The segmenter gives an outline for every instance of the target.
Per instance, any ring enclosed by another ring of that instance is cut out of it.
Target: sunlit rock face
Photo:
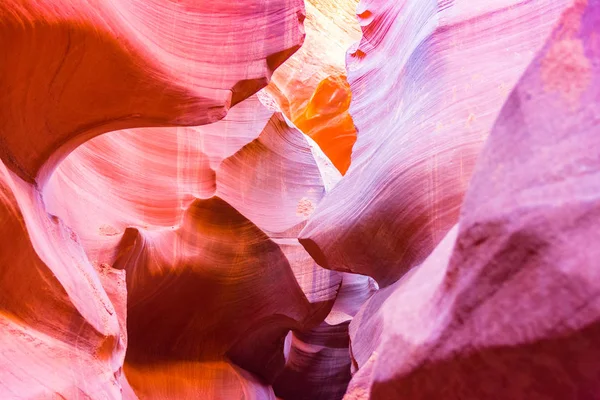
[[[0,210],[3,239],[0,246],[2,265],[0,272],[0,349],[0,395],[4,398],[47,398],[58,395],[68,398],[120,398],[122,389],[127,389],[128,385],[122,373],[122,365],[127,343],[123,322],[117,315],[125,295],[125,275],[120,271],[100,271],[89,262],[74,232],[61,221],[45,212],[40,194],[35,188],[2,165],[0,171],[1,204]]]
[[[0,3],[0,231],[0,399],[251,399],[256,400],[457,399],[596,399],[600,390],[597,289],[599,168],[600,0],[495,0],[479,4],[464,0],[245,0],[241,1],[167,0],[8,0]]]
[[[481,155],[463,205],[458,226],[453,228],[425,261],[394,284],[381,290],[366,303],[350,326],[352,354],[358,368],[345,398],[391,399],[399,395],[411,399],[515,399],[595,399],[599,393],[600,305],[598,298],[598,247],[587,245],[599,239],[598,222],[600,206],[600,162],[597,152],[600,139],[597,126],[600,96],[600,50],[597,40],[600,29],[600,1],[578,1],[562,15],[561,22],[532,62],[504,105]]]
[[[306,38],[302,48],[296,53],[274,73],[272,81],[266,89],[276,100],[281,110],[303,132],[313,138],[342,174],[346,172],[350,164],[352,147],[356,139],[356,130],[348,112],[351,96],[350,88],[346,79],[345,57],[347,49],[361,38],[360,27],[355,15],[358,0],[306,0],[306,18],[304,22]]]
[[[362,1],[357,10],[363,33],[362,42],[349,51],[347,65],[352,95],[350,112],[359,133],[352,155],[352,164],[345,178],[319,206],[301,236],[302,243],[321,266],[332,269],[370,275],[382,286],[390,285],[412,267],[422,262],[457,220],[460,206],[479,151],[510,91],[542,44],[567,1],[493,1],[476,7],[469,1],[408,1]]]
[[[351,94],[350,87],[344,75],[328,76],[320,82],[304,107],[297,111],[293,116],[295,125],[314,140],[342,174],[346,173],[350,165],[352,149],[356,139],[356,129],[348,110],[351,102]]]
[[[7,1],[0,5],[2,64],[2,125],[0,130],[5,238],[2,256],[2,357],[0,398],[136,398],[141,376],[170,376],[183,385],[197,375],[199,385],[214,385],[219,376],[240,386],[224,389],[224,393],[248,392],[247,398],[274,396],[269,386],[228,361],[209,360],[222,375],[197,374],[198,357],[191,364],[191,377],[172,375],[186,362],[175,357],[171,364],[133,366],[136,388],[130,388],[123,372],[124,353],[136,353],[127,346],[127,312],[136,302],[135,282],[141,281],[149,289],[143,299],[153,298],[151,284],[144,280],[148,272],[156,280],[156,266],[167,272],[181,260],[168,257],[164,266],[155,252],[163,241],[174,245],[165,252],[187,248],[196,258],[202,255],[193,247],[199,233],[181,234],[188,227],[215,221],[194,219],[200,207],[228,206],[216,193],[216,166],[258,137],[263,129],[283,136],[295,134],[294,150],[287,155],[313,154],[300,133],[269,112],[257,109],[258,100],[250,101],[217,127],[208,128],[200,136],[210,144],[195,152],[196,142],[173,130],[167,134],[159,128],[115,132],[94,143],[85,141],[105,132],[144,126],[205,125],[223,118],[229,109],[265,86],[273,73],[303,43],[304,4],[296,0],[213,3],[127,0],[106,2]],[[312,283],[314,263],[298,243],[295,272],[276,243],[234,209],[226,213],[214,239],[230,225],[255,230],[248,240],[263,256],[242,255],[258,265],[262,257],[280,260],[260,267],[275,270],[276,276],[254,271],[276,291],[279,274],[286,277],[291,295],[281,305],[285,328],[319,323],[327,314],[341,279],[328,272],[304,293],[301,286]],[[260,360],[226,334],[232,342],[229,357],[251,370]],[[221,253],[242,273],[246,287],[253,282],[234,254],[245,245],[229,241],[232,250]],[[323,191],[316,163],[312,179],[304,185],[309,201],[316,201]],[[267,358],[281,327],[275,322],[265,329],[266,350],[253,350]],[[256,291],[263,300],[248,303],[249,309],[274,300],[268,292]],[[300,227],[307,213],[294,214],[285,220]],[[60,161],[84,142],[60,168],[52,175]],[[160,309],[145,317],[156,320],[160,327]],[[236,279],[235,270],[224,270],[227,279]],[[249,330],[254,321],[237,327]],[[160,383],[153,397],[162,396]],[[215,336],[218,327],[205,328]],[[304,198],[292,199],[295,208]],[[185,276],[186,261],[178,279]],[[192,271],[204,268],[193,264]]]
[[[199,1],[139,0],[92,1],[45,0],[39,1],[6,0],[0,6],[0,46],[6,56],[0,68],[2,91],[10,94],[2,97],[2,161],[22,178],[30,182],[44,180],[58,161],[81,143],[100,133],[136,126],[185,125],[202,125],[220,120],[229,108],[265,86],[274,70],[302,44],[304,9],[302,0],[248,0],[207,4]]]
[[[266,127],[273,113],[261,104],[255,95],[233,108],[224,119],[214,124],[198,127],[162,128],[142,128],[111,132],[90,140],[70,154],[55,172],[45,186],[45,203],[50,212],[63,218],[77,233],[89,257],[100,264],[104,263],[113,264],[115,255],[109,249],[119,242],[126,228],[131,226],[146,229],[156,229],[178,225],[186,209],[195,198],[209,198],[216,193],[216,171],[224,159],[231,156],[247,144],[257,138]]]
[[[210,384],[211,379],[227,379],[241,388],[264,382],[266,392],[273,393],[269,386],[283,370],[285,363],[283,345],[287,332],[311,330],[327,317],[341,284],[342,274],[319,268],[297,241],[297,235],[326,191],[322,173],[307,138],[295,128],[289,126],[282,115],[266,108],[256,96],[233,107],[227,117],[213,126],[190,128],[142,128],[105,134],[81,146],[62,163],[46,186],[45,198],[48,208],[75,227],[91,259],[100,265],[124,271],[127,277],[127,331],[129,336],[125,372],[136,377],[131,382],[135,393],[147,393],[146,379],[164,381],[155,388],[160,392],[170,385],[183,385],[180,393],[194,392],[193,382]],[[214,363],[214,367],[224,375],[220,378],[200,372]],[[98,191],[109,193],[110,202],[97,195]]]

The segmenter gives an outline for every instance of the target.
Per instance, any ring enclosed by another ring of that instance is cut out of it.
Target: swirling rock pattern
[[[109,297],[102,286],[104,273],[89,262],[74,233],[57,218],[46,213],[39,192],[32,186],[1,165],[0,172],[2,233],[6,239],[0,246],[2,265],[0,272],[0,323],[2,327],[0,335],[0,396],[4,398],[47,398],[52,395],[74,398],[80,397],[91,398],[119,398],[123,387],[127,385],[121,370],[127,343],[126,336],[117,314],[118,299],[125,291],[124,275],[116,271],[105,279],[111,283],[113,296]]]
[[[277,393],[286,399],[341,399],[344,395],[350,381],[352,368],[349,347],[349,324],[358,311],[360,306],[376,292],[377,286],[371,278],[354,274],[344,274],[341,286],[332,309],[324,321],[317,327],[307,330],[296,330],[290,337],[290,350],[285,368],[274,384]]]
[[[10,0],[0,4],[0,47],[5,55],[0,72],[2,93],[10,93],[2,97],[2,148],[0,154],[3,162],[25,180],[43,184],[58,162],[77,146],[100,133],[137,126],[184,125],[201,125],[220,120],[230,107],[264,87],[275,69],[300,46],[304,37],[302,26],[305,11],[301,0],[238,1],[234,4],[160,0],[70,1],[32,1]]]
[[[203,363],[217,362],[218,370],[234,382],[252,386],[256,379],[272,383],[284,368],[283,340],[290,330],[307,330],[324,320],[332,306],[341,282],[341,274],[319,268],[295,239],[326,190],[321,170],[305,137],[279,114],[269,110],[254,97],[234,107],[226,118],[213,126],[190,128],[141,128],[102,135],[81,146],[63,162],[46,186],[45,196],[49,209],[73,224],[92,259],[98,264],[126,272],[127,280],[127,319],[129,339],[125,370],[134,372],[133,389],[148,396],[145,379],[163,380],[156,388],[159,394],[171,385],[181,385],[181,395],[195,391],[193,383],[217,378],[201,373]],[[230,361],[256,375],[248,380],[236,372]],[[73,207],[73,196],[78,196],[79,209]],[[107,192],[109,197],[97,197],[98,190]],[[178,372],[188,371],[191,375],[182,377]]]
[[[451,230],[425,262],[394,284],[380,291],[367,302],[351,325],[352,353],[359,368],[345,398],[391,399],[400,396],[412,399],[566,399],[592,399],[598,397],[600,308],[598,278],[598,247],[586,245],[598,240],[598,221],[600,202],[600,160],[597,153],[599,142],[597,123],[600,109],[600,52],[593,39],[600,33],[600,1],[578,1],[563,14],[559,26],[529,67],[504,106],[481,156],[462,208],[459,226]],[[571,76],[573,68],[586,69],[567,85],[550,83]]]
[[[450,399],[596,399],[600,391],[598,273],[598,237],[600,81],[600,0],[493,0],[478,5],[466,0],[243,0],[238,2],[185,0],[4,0],[0,12],[0,399],[252,399],[257,400]]]
[[[356,130],[348,111],[351,95],[349,86],[346,80],[345,55],[348,47],[360,40],[360,27],[355,17],[358,0],[306,0],[306,39],[303,47],[275,72],[272,81],[266,89],[276,100],[282,112],[302,131],[314,139],[343,175],[349,167],[352,147],[356,139]]]
[[[381,286],[390,285],[412,267],[422,262],[457,220],[460,206],[477,156],[509,92],[545,39],[566,2],[556,1],[492,1],[481,7],[472,7],[468,1],[362,1],[357,10],[363,31],[362,41],[348,54],[348,72],[353,98],[349,111],[359,132],[352,156],[352,164],[345,178],[319,206],[310,222],[301,235],[301,242],[322,267],[373,276]]]
[[[115,246],[127,227],[134,226],[149,229],[177,225],[188,205],[196,198],[208,198],[216,193],[216,178],[215,171],[224,159],[232,155],[245,145],[258,137],[274,113],[262,105],[255,95],[248,100],[234,107],[224,119],[214,124],[200,127],[158,128],[142,128],[111,132],[90,140],[70,154],[55,172],[45,186],[44,197],[47,208],[51,213],[61,216],[77,233],[89,257],[100,264],[105,263],[112,265],[115,256],[108,250]],[[77,204],[72,205],[74,197],[78,199]]]
[[[129,305],[125,269],[112,268],[129,254],[121,245],[131,239],[133,230],[169,228],[192,211],[185,211],[196,197],[210,197],[215,190],[215,166],[257,137],[273,114],[256,108],[256,98],[200,136],[211,144],[198,153],[196,140],[164,142],[166,136],[177,138],[177,128],[167,133],[158,128],[116,132],[77,149],[73,161],[61,164],[62,171],[52,174],[60,162],[79,145],[102,133],[125,128],[172,125],[204,125],[224,118],[229,108],[247,98],[267,84],[274,70],[303,43],[303,1],[294,0],[215,3],[125,0],[104,2],[8,1],[0,5],[1,88],[2,122],[0,130],[5,237],[0,257],[4,260],[2,269],[3,349],[0,398],[136,398],[121,369],[127,346],[126,311]],[[262,387],[267,395],[273,391],[247,373],[223,361],[215,370],[230,378],[238,376],[242,387]],[[170,374],[183,364],[177,359],[163,370],[150,369],[150,374]],[[247,398],[264,396],[244,388]],[[154,141],[139,140],[144,135],[152,136]],[[147,168],[145,175],[134,173]],[[320,298],[327,304],[327,293]],[[138,387],[140,374],[134,375]]]

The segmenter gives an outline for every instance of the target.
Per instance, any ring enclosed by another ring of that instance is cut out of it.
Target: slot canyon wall
[[[600,0],[130,0],[2,0],[0,10],[0,399],[435,400],[600,399],[600,216]]]

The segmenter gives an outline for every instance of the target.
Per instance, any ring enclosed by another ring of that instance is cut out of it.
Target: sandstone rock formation
[[[136,398],[121,371],[127,345],[126,310],[129,306],[125,271],[112,268],[114,263],[128,256],[120,246],[140,223],[163,227],[185,216],[180,208],[185,196],[203,195],[215,187],[214,171],[209,167],[213,159],[226,158],[257,136],[268,120],[252,115],[251,123],[216,149],[208,149],[206,158],[191,151],[187,167],[169,165],[168,153],[157,154],[165,134],[159,130],[113,133],[124,140],[101,136],[99,145],[105,152],[79,147],[80,157],[73,165],[60,165],[69,172],[61,180],[60,173],[51,175],[58,163],[80,144],[106,131],[150,125],[201,125],[221,120],[229,109],[266,85],[273,71],[303,43],[303,1],[247,1],[207,6],[196,2],[145,1],[129,0],[110,2],[7,1],[0,4],[0,41],[3,55],[1,85],[3,89],[1,139],[6,241],[2,253],[3,348],[1,398]],[[220,139],[230,129],[236,132],[235,121],[216,127]],[[140,170],[150,166],[145,177],[127,168],[130,161]],[[252,387],[256,380],[243,371],[236,374]],[[139,141],[137,135],[154,135],[154,142]],[[238,370],[223,366],[222,372],[230,377]],[[133,198],[119,195],[134,193],[136,184],[143,187]],[[122,169],[112,170],[106,161],[118,164]],[[165,168],[181,178],[173,181]],[[109,161],[105,154],[111,154],[118,159]],[[131,226],[123,238],[123,226]],[[131,193],[124,190],[134,181]],[[60,181],[45,187],[50,179]],[[216,132],[207,130],[206,139]]]
[[[344,274],[341,286],[332,309],[329,314],[320,325],[312,329],[295,331],[290,338],[291,342],[290,353],[284,370],[278,378],[274,385],[276,392],[286,399],[341,399],[345,393],[351,377],[352,363],[349,348],[349,324],[358,311],[359,307],[376,292],[377,288],[372,279],[368,277],[354,274]]]
[[[0,6],[1,29],[0,45],[5,55],[0,72],[2,90],[10,95],[2,96],[2,161],[26,181],[44,181],[58,162],[77,146],[100,133],[137,126],[184,125],[202,125],[220,120],[230,107],[251,95],[267,84],[272,72],[301,45],[304,37],[302,26],[304,10],[302,0],[248,0],[208,4],[194,1],[145,0],[83,1],[51,0],[36,1],[6,0]]]
[[[81,146],[64,161],[46,185],[47,207],[74,226],[92,260],[99,265],[125,271],[127,278],[127,314],[129,342],[125,371],[134,371],[133,389],[145,393],[146,379],[183,384],[182,393],[195,390],[192,382],[214,379],[201,374],[202,364],[219,360],[215,368],[243,386],[257,379],[272,383],[284,367],[283,341],[289,330],[306,330],[319,324],[327,315],[341,283],[341,274],[319,268],[295,239],[325,191],[325,184],[309,143],[298,129],[289,126],[281,114],[270,111],[255,97],[234,107],[226,118],[213,126],[190,128],[141,128],[102,135]],[[229,360],[258,377],[246,382]],[[202,375],[181,376],[185,371]],[[157,391],[167,390],[157,383]],[[99,191],[109,195],[98,196]]]
[[[600,0],[493,0],[478,4],[465,0],[244,0],[235,2],[194,0],[6,0],[0,4],[0,231],[0,399],[252,399],[256,400],[455,399],[596,399],[600,390],[597,283],[597,201],[600,191],[600,135]]]
[[[356,139],[356,131],[348,112],[351,95],[346,79],[345,58],[347,47],[360,40],[361,32],[355,14],[358,0],[306,0],[306,7],[306,39],[301,49],[296,53],[274,73],[272,81],[266,89],[276,100],[283,113],[306,134],[313,138],[341,172],[345,173],[349,167],[352,147]]]
[[[390,285],[412,267],[422,262],[446,233],[457,221],[459,209],[478,153],[510,91],[551,30],[566,1],[493,1],[480,8],[472,7],[468,1],[408,1],[364,1],[358,7],[357,13],[363,29],[363,40],[348,54],[348,71],[353,98],[350,111],[358,131],[358,138],[352,154],[352,166],[344,179],[321,204],[301,236],[301,241],[316,261],[323,267],[373,276],[381,286]]]
[[[2,165],[0,171],[2,230],[4,240],[0,247],[2,266],[0,273],[0,349],[0,397],[8,399],[36,399],[59,395],[65,398],[120,398],[122,387],[128,387],[121,370],[127,343],[126,336],[117,314],[120,296],[124,291],[124,275],[116,271],[106,278],[114,292],[110,299],[103,287],[103,279],[88,260],[74,233],[57,218],[45,212],[41,196],[35,188]]]
[[[450,231],[424,263],[405,275],[403,279],[380,291],[367,302],[351,325],[352,354],[358,368],[345,398],[390,399],[400,397],[412,399],[593,399],[598,397],[600,370],[597,360],[600,355],[598,283],[598,247],[589,244],[598,240],[598,217],[600,190],[597,125],[600,101],[600,49],[595,42],[600,32],[600,1],[578,1],[562,15],[560,23],[510,95],[500,114],[478,163],[463,205],[459,225]]]

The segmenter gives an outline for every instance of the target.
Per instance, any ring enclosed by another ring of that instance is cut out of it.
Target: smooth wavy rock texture
[[[345,55],[348,47],[359,41],[361,37],[360,27],[354,13],[359,0],[306,0],[306,19],[304,23],[306,31],[306,39],[301,49],[297,52],[273,74],[273,80],[266,89],[276,100],[282,112],[302,131],[314,139],[343,175],[348,169],[353,145],[356,140],[356,130],[348,111],[351,97],[350,88],[346,80]]]
[[[342,399],[345,393],[351,378],[351,359],[349,349],[349,324],[358,311],[360,306],[377,291],[377,287],[372,278],[354,274],[343,274],[342,283],[334,304],[329,314],[323,322],[318,326],[309,330],[294,331],[289,338],[290,342],[290,350],[285,369],[278,378],[274,385],[276,392],[286,399],[312,399],[317,400]]]
[[[353,99],[349,109],[359,134],[352,155],[352,164],[345,178],[319,206],[301,236],[301,242],[322,267],[373,276],[381,286],[391,285],[412,267],[422,262],[457,220],[460,206],[479,151],[510,91],[551,30],[566,2],[550,0],[530,1],[495,0],[475,7],[468,1],[362,1],[356,10],[364,33],[361,43],[348,54],[348,70]]]
[[[257,0],[3,0],[0,9],[0,399],[185,400],[368,400],[596,399],[600,390],[598,228],[600,212],[600,0]]]
[[[248,97],[266,85],[274,70],[302,44],[304,9],[302,0],[245,0],[233,2],[212,2],[156,0],[125,0],[95,1],[46,0],[36,1],[6,0],[0,6],[0,45],[4,55],[0,69],[2,92],[11,94],[2,96],[2,128],[0,157],[4,163],[26,181],[43,183],[60,160],[79,145],[100,133],[137,126],[184,125],[201,125],[217,121],[225,115],[230,106]]]
[[[600,314],[598,267],[599,247],[587,245],[600,239],[597,226],[600,221],[600,161],[597,151],[600,145],[597,126],[600,115],[600,1],[578,1],[563,14],[560,24],[510,95],[498,118],[478,163],[462,209],[459,225],[450,231],[425,262],[394,284],[380,291],[367,302],[351,324],[352,354],[359,368],[345,398],[389,399],[401,397],[411,399],[594,399],[599,394]]]
[[[222,161],[258,137],[266,126],[273,113],[262,105],[255,95],[246,101],[232,108],[227,116],[217,123],[200,127],[158,128],[141,128],[111,132],[90,140],[70,154],[55,172],[45,186],[44,197],[48,210],[64,219],[77,233],[89,257],[101,264],[114,262],[114,256],[108,250],[116,245],[127,227],[132,226],[151,229],[177,225],[189,204],[196,198],[208,198],[216,193],[216,171]]]
[[[127,289],[133,279],[125,280],[126,266],[133,263],[143,276],[143,263],[138,267],[122,245],[132,238],[131,232],[170,230],[169,223],[193,220],[196,198],[216,189],[215,166],[257,137],[273,114],[258,108],[256,98],[243,105],[227,120],[206,129],[200,137],[210,143],[202,154],[184,149],[198,144],[192,139],[164,143],[165,136],[177,139],[177,127],[166,133],[159,128],[115,132],[77,149],[73,161],[61,164],[62,171],[50,176],[59,162],[82,143],[106,131],[148,125],[202,125],[222,119],[230,108],[265,86],[275,69],[301,45],[304,37],[302,26],[304,9],[302,1],[245,1],[233,3],[213,3],[126,0],[105,2],[7,1],[0,5],[0,39],[2,51],[2,125],[0,130],[5,238],[2,275],[3,345],[1,398],[136,398],[121,371],[127,343],[126,311],[131,305]],[[278,246],[268,239],[266,256],[278,258],[292,288],[297,294],[299,312],[289,311],[301,324],[311,319],[313,308],[332,302],[340,279],[326,271],[333,280],[303,293],[282,251],[271,253]],[[265,386],[247,373],[223,364],[223,376],[239,376],[243,387]],[[182,364],[177,360],[162,371],[150,368],[150,374],[169,374]],[[298,276],[308,275],[314,262],[295,266]],[[251,224],[233,210],[241,229]],[[271,131],[281,128],[276,116]],[[294,214],[298,224],[305,217]],[[304,153],[311,153],[304,141]],[[251,246],[266,250],[257,242]],[[135,173],[148,168],[145,175]]]
[[[145,391],[145,379],[171,379],[172,385],[185,378],[181,394],[196,380],[207,381],[217,378],[201,374],[203,362],[219,362],[217,369],[234,382],[243,381],[241,387],[257,380],[243,377],[226,360],[230,360],[268,382],[273,382],[284,366],[283,340],[289,330],[305,330],[317,325],[327,317],[341,283],[341,275],[318,267],[297,241],[297,235],[325,192],[325,185],[311,146],[301,132],[289,126],[282,115],[269,110],[255,97],[234,107],[225,119],[211,126],[191,128],[143,128],[114,132],[95,138],[74,151],[60,166],[46,186],[45,197],[48,208],[74,226],[93,262],[127,272],[127,319],[129,339],[125,371],[132,371],[134,391]],[[182,377],[176,371],[189,371],[195,375]],[[168,383],[157,383],[157,393],[161,392]]]
[[[121,368],[127,344],[126,336],[117,314],[116,306],[120,296],[125,294],[125,276],[119,271],[111,271],[107,280],[111,285],[113,296],[109,297],[103,288],[101,274],[88,260],[74,233],[58,219],[45,212],[40,194],[32,185],[22,180],[3,165],[0,169],[1,211],[3,240],[0,249],[2,268],[0,272],[0,350],[0,397],[8,399],[38,399],[56,395],[65,398],[119,398],[123,387],[127,387]]]

